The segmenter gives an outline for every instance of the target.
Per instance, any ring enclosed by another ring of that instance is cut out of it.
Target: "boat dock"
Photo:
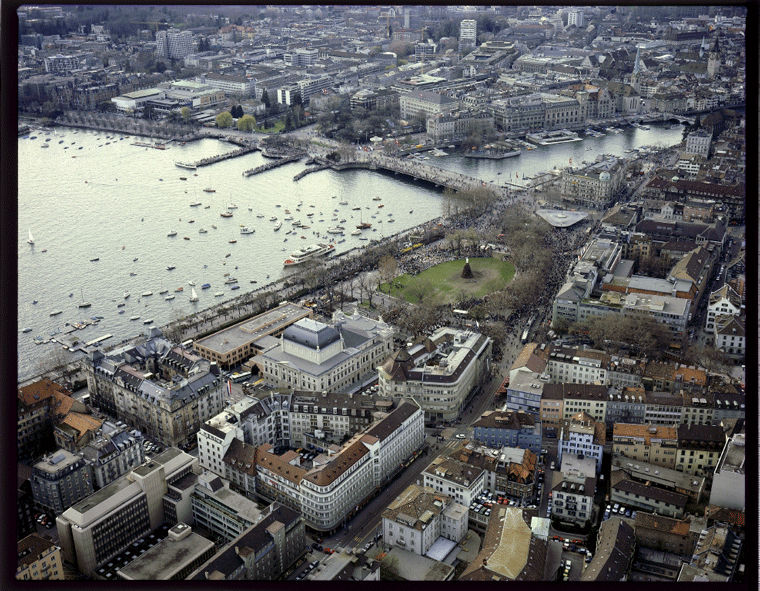
[[[262,165],[253,169],[250,169],[243,172],[243,176],[247,177],[293,162],[300,160],[305,154],[294,154],[292,155],[283,157],[279,159]]]
[[[94,345],[110,338],[112,338],[113,334],[107,334],[103,336],[85,343],[85,346],[89,347],[90,346]]]
[[[259,150],[260,148],[254,145],[247,145],[245,146],[227,153],[202,159],[196,162],[190,163],[179,163],[175,162],[175,165],[187,168],[193,168],[195,169],[222,161],[240,156]]]
[[[310,168],[305,169],[294,176],[293,180],[298,181],[309,173],[316,172],[330,168],[330,165],[326,164],[319,164]]]

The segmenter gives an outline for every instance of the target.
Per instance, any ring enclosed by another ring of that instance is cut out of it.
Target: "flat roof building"
[[[192,531],[191,527],[183,523],[177,523],[168,531],[168,536],[118,571],[118,575],[122,580],[133,581],[137,580],[144,581],[183,580],[198,567],[214,555],[215,549],[215,543]]]
[[[208,360],[217,362],[223,369],[230,369],[232,366],[246,361],[261,351],[255,342],[265,336],[279,336],[287,327],[304,318],[311,318],[313,314],[312,310],[289,302],[283,302],[278,307],[196,341],[193,346],[200,355]]]

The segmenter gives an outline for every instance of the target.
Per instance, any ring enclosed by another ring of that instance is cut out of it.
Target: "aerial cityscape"
[[[746,6],[622,6],[286,5],[224,6],[47,4],[18,7],[17,580],[753,582],[753,539],[744,537],[747,482],[746,399],[746,233]]]

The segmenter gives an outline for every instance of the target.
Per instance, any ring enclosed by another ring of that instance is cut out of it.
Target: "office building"
[[[66,510],[56,520],[61,549],[65,560],[76,565],[79,571],[87,576],[92,576],[96,569],[127,546],[160,526],[165,520],[163,496],[167,493],[169,484],[192,472],[199,472],[197,459],[175,448],[170,448]]]
[[[477,45],[477,21],[473,19],[463,19],[460,23],[460,38],[459,36],[460,45]]]
[[[473,332],[444,327],[437,330],[430,338],[407,349],[403,349],[393,354],[378,370],[379,393],[388,397],[411,396],[420,402],[429,424],[451,421],[458,417],[476,391],[489,375],[492,341],[489,337]]]
[[[128,581],[150,581],[183,580],[215,554],[215,543],[192,531],[191,527],[183,523],[178,523],[168,530],[168,536],[118,571],[119,578]]]
[[[201,565],[187,579],[197,581],[246,580],[253,581],[276,580],[304,555],[306,542],[304,522],[299,512],[274,502],[260,521],[246,530],[218,553]]]

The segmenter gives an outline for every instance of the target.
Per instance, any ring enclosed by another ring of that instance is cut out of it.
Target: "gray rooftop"
[[[205,347],[221,354],[225,354],[245,344],[271,334],[276,333],[291,324],[310,315],[311,311],[307,308],[288,302],[274,309],[226,329],[213,334],[196,342],[196,344]]]

